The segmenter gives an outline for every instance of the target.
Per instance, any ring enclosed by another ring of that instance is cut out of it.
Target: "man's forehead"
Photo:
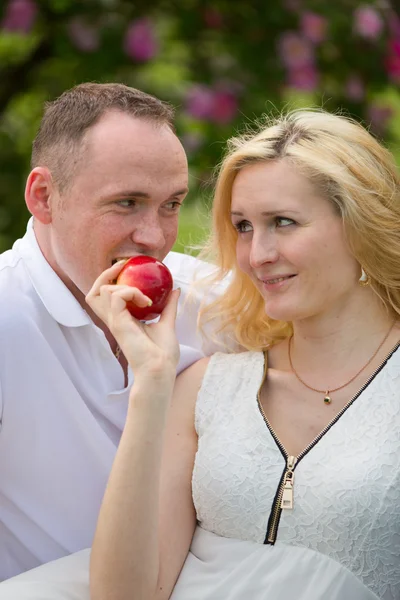
[[[115,110],[111,110],[104,113],[97,122],[90,127],[86,133],[87,140],[102,138],[125,137],[136,134],[138,138],[144,141],[150,137],[167,137],[170,139],[178,139],[168,123],[157,121],[136,116],[126,112]]]
[[[145,161],[146,165],[153,163],[162,168],[164,164],[174,161],[186,168],[187,162],[186,154],[180,141],[168,126],[162,126],[136,119],[135,122],[128,117],[128,121],[111,120],[96,124],[86,135],[84,141],[86,159],[97,162],[102,160],[111,161],[131,161],[135,164]]]

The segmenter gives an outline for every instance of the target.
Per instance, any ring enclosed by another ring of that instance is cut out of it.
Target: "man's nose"
[[[159,250],[164,247],[166,242],[164,232],[158,217],[155,216],[140,220],[139,224],[137,222],[135,228],[131,235],[132,240],[134,244],[140,247],[144,250],[153,251]]]
[[[279,257],[279,253],[274,235],[269,235],[264,232],[259,234],[254,233],[251,245],[249,261],[252,268],[257,268],[261,266],[265,263],[273,263],[277,261]]]

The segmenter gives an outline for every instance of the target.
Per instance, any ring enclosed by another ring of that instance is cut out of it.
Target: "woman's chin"
[[[301,318],[300,312],[297,307],[291,306],[284,306],[283,303],[271,302],[266,301],[265,306],[265,310],[266,314],[269,318],[273,320],[287,322],[291,322],[300,318]]]

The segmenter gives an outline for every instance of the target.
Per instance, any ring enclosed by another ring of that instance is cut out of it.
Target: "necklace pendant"
[[[327,405],[331,404],[332,401],[329,395],[329,391],[328,389],[324,398],[324,403]]]

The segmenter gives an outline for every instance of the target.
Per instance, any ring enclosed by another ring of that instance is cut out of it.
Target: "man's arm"
[[[223,294],[229,282],[229,277],[212,285],[208,278],[216,272],[216,267],[195,257],[175,252],[170,252],[164,261],[171,271],[174,279],[174,288],[181,287],[176,326],[178,340],[183,347],[181,351],[181,359],[178,372],[184,369],[202,356],[208,356],[227,347],[219,345],[225,342],[220,334],[214,337],[207,327],[204,335],[198,329],[198,320],[200,308],[203,304],[209,304]]]

